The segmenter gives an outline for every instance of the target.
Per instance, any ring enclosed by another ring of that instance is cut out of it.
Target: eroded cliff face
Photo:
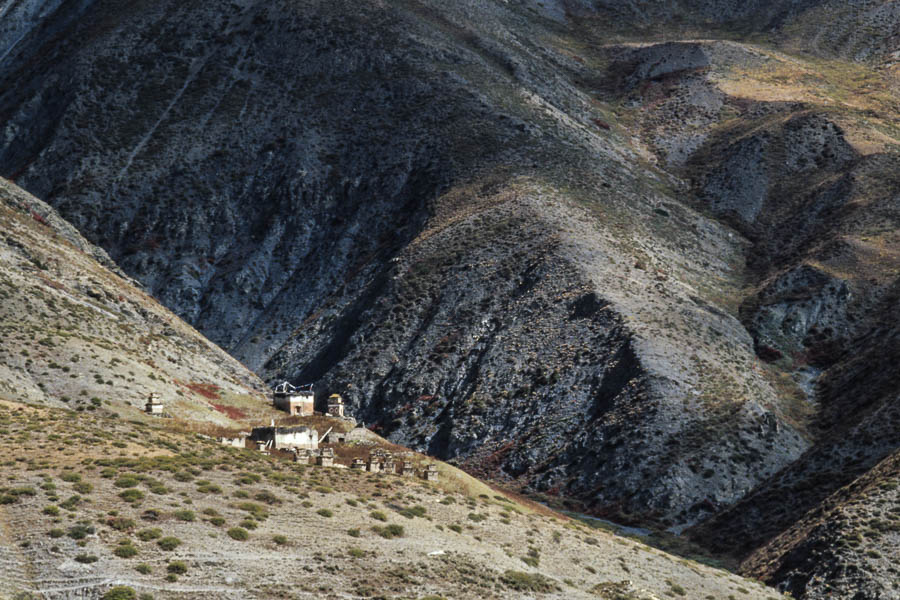
[[[656,2],[637,19],[629,6],[584,2],[326,2],[144,3],[100,1],[56,7],[14,45],[0,62],[1,172],[49,201],[163,302],[269,381],[315,382],[318,397],[341,391],[355,415],[390,438],[509,483],[577,500],[596,512],[680,530],[721,514],[694,537],[719,547],[708,531],[728,531],[728,550],[751,551],[892,451],[890,442],[858,449],[866,435],[887,441],[895,421],[859,415],[850,424],[860,435],[845,437],[834,415],[849,404],[840,391],[861,384],[863,355],[895,281],[897,190],[893,85],[883,35],[863,46],[830,44],[824,54],[870,57],[879,67],[789,57],[770,47],[732,41],[635,42],[602,16],[614,12],[640,29],[672,8]],[[769,30],[783,49],[800,42],[824,14],[844,14],[841,3],[713,3],[690,3],[682,32],[712,21],[723,37]],[[845,479],[818,480],[833,467],[828,454],[840,444],[862,455]],[[815,490],[782,512],[776,504],[778,481]],[[890,376],[871,397],[873,412],[890,407]],[[853,19],[891,18],[876,4],[852,11]]]

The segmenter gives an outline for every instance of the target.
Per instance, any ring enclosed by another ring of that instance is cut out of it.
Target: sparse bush
[[[58,516],[60,512],[59,507],[52,505],[48,505],[42,510],[43,514],[51,516]]]
[[[137,537],[142,541],[151,541],[162,537],[162,530],[158,528],[150,528],[141,530],[137,533]]]
[[[349,555],[353,558],[361,558],[365,556],[365,551],[359,548],[352,547],[347,550]]]
[[[107,520],[107,525],[113,529],[120,531],[128,531],[132,529],[136,526],[136,522],[132,519],[123,517],[115,517]]]
[[[121,488],[131,488],[135,487],[139,484],[139,480],[135,477],[130,475],[120,476],[115,482],[114,485]]]
[[[138,551],[136,547],[130,543],[123,544],[117,547],[113,552],[116,556],[122,558],[131,558],[137,555]]]
[[[179,575],[185,574],[188,570],[187,564],[183,561],[171,561],[167,566],[167,572],[172,573]]]
[[[131,587],[125,586],[116,586],[107,591],[102,597],[102,600],[137,600],[137,594]]]
[[[189,522],[193,522],[196,517],[194,512],[190,510],[179,510],[174,512],[175,518],[179,520]]]
[[[78,554],[74,560],[80,563],[87,564],[93,563],[99,560],[97,556],[86,554]]]
[[[324,517],[329,518],[333,516],[333,512],[331,510],[324,508],[323,508],[316,511],[319,515]]]
[[[121,498],[126,502],[131,503],[136,503],[140,501],[144,498],[144,493],[139,490],[134,488],[130,488],[120,493],[119,496]]]
[[[81,497],[77,495],[74,495],[69,498],[63,502],[59,504],[60,508],[67,510],[73,510],[77,505],[81,503]]]
[[[146,575],[152,573],[152,567],[145,563],[139,563],[135,568],[136,571],[142,574]]]
[[[284,545],[288,543],[288,540],[286,536],[282,535],[276,535],[274,536],[273,537],[273,542],[278,545]]]
[[[387,517],[385,513],[380,511],[373,511],[370,513],[370,517],[379,521],[385,522],[387,521]]]
[[[158,540],[157,545],[163,550],[167,551],[171,551],[178,547],[182,542],[177,538],[172,536],[168,536],[162,538]]]
[[[84,481],[80,481],[73,485],[73,489],[80,494],[90,494],[93,490],[93,486],[88,482]]]
[[[239,541],[244,541],[249,539],[249,534],[247,530],[240,527],[235,527],[228,530],[227,533],[232,539]]]
[[[401,526],[396,524],[392,524],[384,527],[378,526],[371,527],[373,532],[386,539],[391,539],[397,537],[403,537],[404,533],[404,528]]]
[[[69,528],[68,532],[68,536],[73,539],[78,540],[84,539],[88,535],[95,534],[95,529],[91,526],[82,524],[78,524]]]
[[[548,593],[554,591],[556,587],[552,580],[540,574],[531,574],[512,570],[508,570],[500,577],[500,581],[508,588],[518,591],[544,593]]]
[[[259,501],[264,502],[270,505],[279,505],[283,501],[271,492],[267,490],[263,490],[255,494],[254,498]]]
[[[360,530],[356,528],[353,528],[348,530],[348,532],[347,532],[349,536],[357,538],[360,537]]]
[[[403,509],[399,511],[401,515],[407,518],[411,519],[415,517],[424,517],[426,513],[425,507],[419,505],[412,507]]]

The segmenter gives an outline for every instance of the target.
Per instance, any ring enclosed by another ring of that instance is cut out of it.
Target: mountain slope
[[[775,599],[778,593],[760,584],[702,564],[675,558],[630,539],[615,536],[546,510],[536,512],[443,464],[439,483],[346,469],[300,465],[253,451],[222,447],[214,441],[168,430],[158,421],[150,425],[0,401],[0,440],[17,445],[17,457],[0,465],[4,483],[0,493],[0,598],[20,598],[32,593],[50,599],[97,597],[118,585],[161,599],[193,597],[218,598],[446,597],[451,598],[628,598],[652,600],[670,595],[723,597],[734,592],[751,599]],[[46,453],[46,447],[64,446],[67,452]]]
[[[100,263],[111,263],[105,253],[85,240],[50,207],[6,181],[0,179],[0,220],[4,237],[0,240],[0,326],[4,330],[0,347],[0,385],[7,397],[26,402],[83,410],[102,410],[137,419],[150,392],[159,393],[169,416],[228,424],[231,420],[213,408],[222,399],[265,402],[259,378],[137,288],[129,278],[108,269]]]
[[[714,307],[721,295],[734,293],[741,279],[740,241],[732,231],[678,203],[666,177],[646,168],[622,129],[608,127],[609,114],[567,78],[582,67],[570,53],[533,41],[549,34],[528,18],[496,3],[437,7],[420,3],[315,3],[301,12],[291,3],[236,3],[233,12],[197,3],[118,4],[98,1],[87,8],[97,19],[61,8],[45,26],[55,37],[35,31],[18,45],[4,76],[29,82],[6,90],[0,102],[10,113],[0,164],[22,184],[46,197],[170,307],[269,379],[316,381],[320,393],[342,388],[358,417],[439,456],[469,460],[472,469],[499,467],[496,476],[582,499],[597,510],[634,512],[668,525],[694,522],[720,504],[728,504],[804,450],[805,442],[781,416],[775,391],[755,370],[752,343],[735,317]],[[692,354],[680,351],[685,333],[695,332]],[[699,234],[685,239],[684,226]]]
[[[467,470],[582,505],[593,512],[679,531],[741,560],[765,549],[809,514],[831,514],[823,502],[897,451],[896,300],[898,253],[898,89],[896,2],[455,2],[235,2],[226,7],[197,3],[92,1],[63,5],[21,2],[0,70],[0,113],[4,118],[0,171],[45,198],[155,296],[265,378],[315,382],[319,396],[341,389],[356,415],[390,438],[464,465]],[[799,591],[818,574],[808,561],[788,575],[776,565],[754,571]],[[882,590],[883,570],[874,569],[866,586]]]

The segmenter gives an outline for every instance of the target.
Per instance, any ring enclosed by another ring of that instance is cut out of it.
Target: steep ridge
[[[810,528],[790,526],[809,511],[825,521],[809,544],[832,544],[836,562],[863,560],[839,538],[840,526],[820,503],[898,450],[897,373],[887,363],[897,360],[896,321],[898,238],[897,128],[892,125],[898,99],[883,92],[891,89],[891,74],[861,66],[825,64],[822,70],[833,77],[827,90],[820,80],[802,78],[816,67],[763,48],[723,42],[684,42],[608,49],[612,64],[602,88],[645,110],[635,118],[647,144],[667,167],[692,181],[697,206],[736,226],[751,241],[747,266],[748,287],[739,312],[762,362],[778,388],[793,422],[804,430],[814,444],[801,458],[692,533],[692,537],[715,551],[745,556],[788,529],[791,541],[803,547]],[[855,584],[871,590],[871,597],[891,597],[890,575],[874,564],[845,579],[841,568],[798,566],[793,556],[778,555],[791,566],[760,568],[758,559],[748,559],[747,572],[765,576],[797,594],[819,597],[835,578],[835,593],[853,598]],[[771,80],[792,72],[792,89],[772,89]],[[890,480],[873,474],[868,479],[890,487]],[[836,70],[845,70],[852,77],[838,77]],[[757,552],[776,562],[767,549]]]
[[[79,410],[110,412],[129,418],[140,418],[149,393],[159,393],[168,416],[227,425],[231,420],[214,408],[225,397],[229,403],[263,401],[261,381],[251,372],[153,300],[124,275],[107,269],[98,261],[111,262],[104,252],[87,241],[49,206],[4,180],[0,180],[0,300],[0,357],[0,387],[6,396],[20,401]]]
[[[753,343],[734,316],[715,306],[740,285],[742,240],[734,232],[678,203],[668,179],[643,163],[624,130],[608,126],[609,113],[568,79],[585,68],[567,49],[535,42],[551,32],[504,4],[315,3],[301,11],[293,3],[237,3],[228,10],[199,3],[118,4],[107,0],[86,8],[97,18],[79,18],[62,7],[44,27],[53,37],[34,30],[6,62],[5,81],[20,80],[0,97],[10,141],[0,152],[2,169],[47,198],[161,300],[268,379],[319,380],[318,391],[343,389],[356,415],[398,440],[536,489],[580,498],[597,511],[682,527],[733,501],[804,451],[807,442],[783,418],[776,393],[754,366]],[[684,335],[691,337],[692,353],[683,353]]]

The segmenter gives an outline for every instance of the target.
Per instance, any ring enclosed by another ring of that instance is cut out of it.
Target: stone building
[[[145,406],[145,413],[155,416],[163,416],[164,406],[158,394],[154,392],[150,394]]]
[[[423,478],[428,481],[438,481],[438,472],[437,467],[433,464],[429,464],[425,470],[423,474]]]
[[[360,458],[354,458],[351,464],[350,468],[353,470],[365,470],[366,466],[365,462]]]
[[[237,448],[245,448],[245,437],[237,437],[233,438],[225,437],[219,437],[218,440],[221,444],[232,447]]]
[[[329,448],[323,448],[319,454],[316,459],[316,463],[321,466],[334,466],[334,453],[333,449]]]
[[[318,453],[318,450],[306,449],[293,449],[293,459],[295,463],[306,465],[315,464]]]
[[[371,453],[366,464],[366,470],[373,473],[377,473],[381,471],[381,458],[378,456]]]
[[[327,414],[333,417],[343,418],[345,415],[345,404],[341,396],[337,394],[332,394],[328,399],[327,410]]]
[[[274,388],[273,393],[273,405],[277,408],[286,412],[293,416],[311,416],[314,412],[314,394],[311,389],[301,390],[297,388],[285,381]]]
[[[263,442],[271,449],[318,449],[318,434],[316,430],[304,426],[292,427],[277,427],[273,426],[267,427],[256,427],[251,432],[250,439],[256,442]]]
[[[411,477],[415,475],[415,469],[413,463],[409,461],[404,461],[402,467],[401,475],[407,477]]]

